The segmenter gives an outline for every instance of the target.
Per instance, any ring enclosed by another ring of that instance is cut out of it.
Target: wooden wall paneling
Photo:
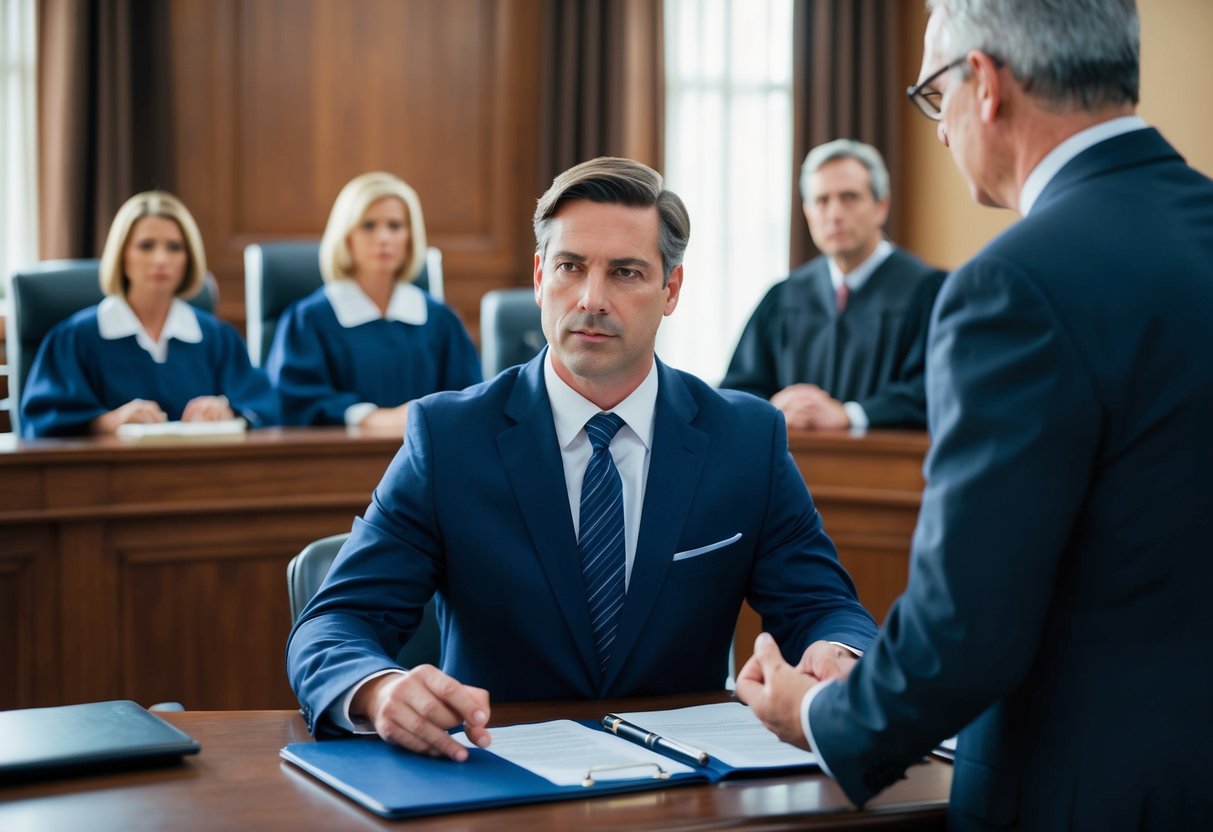
[[[253,241],[320,236],[337,192],[354,174],[386,168],[410,182],[421,196],[430,243],[443,249],[448,299],[475,333],[480,297],[487,289],[525,281],[533,248],[528,228],[537,166],[538,48],[543,24],[539,0],[500,3],[489,0],[367,0],[343,4],[326,0],[223,0],[210,4],[174,0],[172,11],[174,114],[178,191],[197,216],[221,290],[220,316],[243,324],[243,247]]]
[[[168,517],[117,524],[112,532],[123,591],[122,628],[122,694],[147,705],[160,701],[179,701],[189,709],[290,708],[297,704],[288,684],[285,669],[285,650],[291,622],[286,585],[286,563],[310,541],[350,529],[355,512],[338,509],[306,512],[276,511],[195,517]]]
[[[53,550],[53,536],[49,525],[39,524],[5,529],[0,554],[0,710],[31,706],[58,696],[56,677],[58,635],[56,581],[57,570]]]
[[[62,637],[58,657],[63,702],[79,702],[116,698],[120,696],[119,667],[119,635],[116,624],[121,603],[114,559],[106,544],[104,523],[96,520],[63,523],[58,529],[57,552],[59,575],[58,612]]]

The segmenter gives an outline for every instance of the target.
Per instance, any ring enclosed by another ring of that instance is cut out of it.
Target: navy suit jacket
[[[845,684],[826,687],[811,705],[810,723],[819,751],[851,799],[860,803],[889,784],[939,740],[961,730],[949,811],[952,828],[1097,829],[1213,829],[1213,664],[1208,657],[1213,634],[1213,364],[1208,353],[1213,323],[1213,182],[1191,169],[1157,132],[1149,128],[1108,139],[1073,158],[1050,182],[1031,212],[945,281],[932,318],[928,362],[928,407],[933,444],[926,461],[926,488],[913,544],[910,580],[878,639]]]
[[[725,679],[728,653],[742,599],[747,599],[795,662],[811,642],[826,638],[866,649],[876,625],[860,605],[788,449],[783,416],[769,404],[746,394],[715,391],[696,378],[660,365],[649,472],[635,558],[620,625],[605,674],[599,671],[563,467],[543,376],[544,354],[468,390],[433,394],[410,405],[406,439],[320,590],[300,616],[288,647],[289,675],[312,731],[325,728],[324,712],[348,689],[367,675],[395,665],[392,657],[416,627],[424,605],[434,591],[443,644],[443,670],[464,683],[486,688],[496,701],[613,697],[718,689]],[[674,560],[676,553],[706,552]]]

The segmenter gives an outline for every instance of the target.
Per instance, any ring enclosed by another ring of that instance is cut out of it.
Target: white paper
[[[765,727],[747,706],[735,701],[669,710],[622,713],[616,714],[626,721],[646,730],[702,750],[734,768],[765,768],[817,764],[813,754],[783,742]]]
[[[234,418],[229,420],[207,421],[173,421],[153,423],[129,423],[118,426],[116,434],[121,438],[131,440],[173,437],[203,437],[232,436],[246,433],[248,423],[242,418]]]
[[[581,785],[589,773],[595,781],[652,778],[660,770],[670,774],[692,772],[690,767],[640,746],[569,720],[557,720],[542,723],[508,726],[491,729],[492,743],[487,750],[560,786]],[[472,748],[464,733],[456,733],[454,739]]]

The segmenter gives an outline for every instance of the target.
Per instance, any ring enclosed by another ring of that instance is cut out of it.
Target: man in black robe
[[[803,208],[814,243],[822,253],[769,290],[746,326],[721,386],[745,391],[768,399],[784,412],[789,427],[827,429],[854,427],[926,427],[924,378],[926,337],[932,305],[945,275],[884,239],[882,232],[889,211],[889,175],[876,148],[841,138],[811,150],[801,169]]]

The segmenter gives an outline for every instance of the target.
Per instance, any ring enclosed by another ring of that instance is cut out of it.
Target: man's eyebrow
[[[622,267],[635,266],[643,268],[647,268],[651,266],[650,262],[642,258],[632,257],[626,257],[624,258],[618,258],[608,261],[608,265],[612,267]]]
[[[584,263],[587,259],[585,256],[571,251],[562,250],[554,252],[552,256],[556,258],[570,259],[575,261]]]

